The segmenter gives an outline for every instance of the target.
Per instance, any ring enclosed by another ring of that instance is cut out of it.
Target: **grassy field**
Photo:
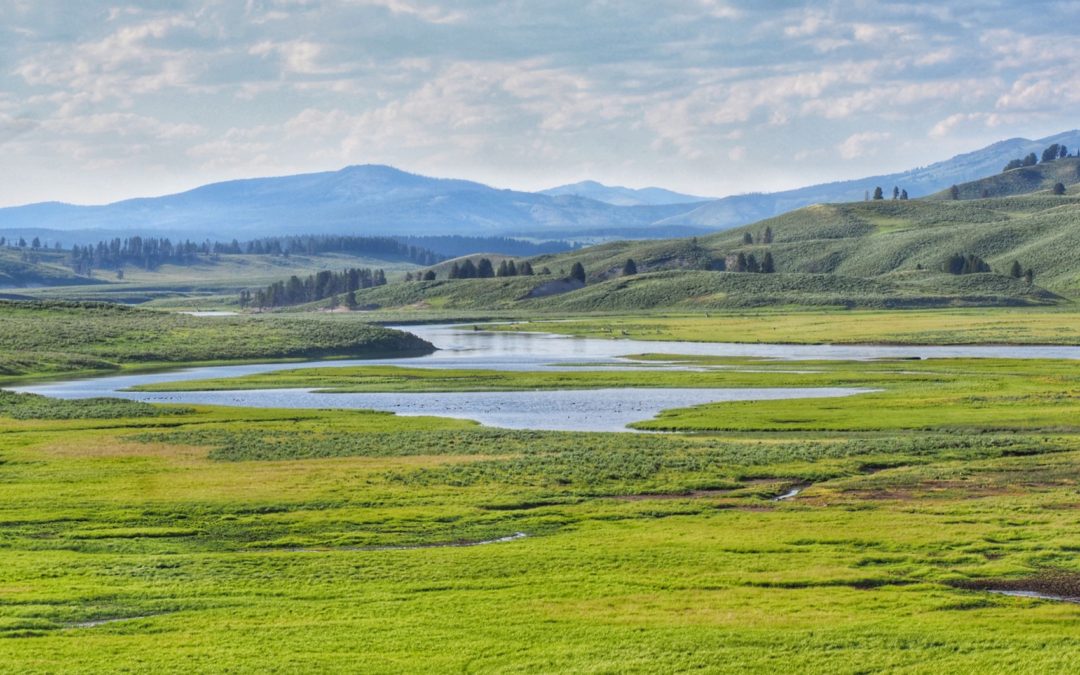
[[[13,302],[0,300],[0,384],[26,378],[75,373],[101,373],[128,367],[148,367],[200,362],[338,357],[366,357],[428,353],[433,347],[412,335],[354,321],[321,321],[282,317],[199,317],[137,309],[125,306],[89,303],[51,302]]]
[[[1080,474],[1080,361],[955,359],[798,363],[656,355],[639,361],[682,360],[701,371],[622,370],[522,373],[385,367],[311,368],[169,388],[309,387],[343,391],[465,391],[640,386],[858,386],[881,391],[840,399],[726,403],[669,411],[637,428],[670,433],[576,433],[497,430],[463,420],[356,411],[157,406],[116,400],[58,401],[0,392],[0,660],[12,672],[191,671],[537,672],[774,671],[794,665],[811,672],[1068,671],[1080,656],[1075,638],[1076,604],[1003,596],[992,589],[1080,596],[1078,481]],[[201,318],[126,308],[49,304],[0,304],[7,381],[80,367],[106,369],[198,360],[278,357],[292,349],[352,349],[404,344],[400,335],[360,323],[371,314]],[[784,311],[634,318],[598,316],[502,328],[658,338],[814,342],[826,332],[849,342],[1077,342],[1077,316],[1068,308],[888,312]]]
[[[43,406],[31,396],[0,408],[0,522],[0,657],[11,671],[214,671],[525,672],[775,671],[795,665],[812,672],[1068,671],[1080,656],[1073,604],[1001,596],[979,589],[1079,590],[1076,494],[1080,463],[1075,367],[1050,363],[948,361],[903,364],[926,371],[904,385],[895,364],[806,364],[838,378],[859,375],[912,400],[904,425],[877,424],[882,401],[866,395],[827,403],[846,408],[843,425],[831,425],[828,410],[798,410],[824,418],[799,430],[736,404],[703,408],[712,419],[739,418],[739,430],[689,436],[499,431],[464,421],[347,411],[155,408],[133,403]],[[939,411],[982,410],[959,427]],[[795,486],[803,490],[791,500],[773,501]]]
[[[1073,305],[1057,309],[1000,308],[885,311],[811,311],[766,309],[758,311],[717,312],[682,315],[602,315],[552,321],[539,320],[484,326],[487,331],[536,331],[590,337],[703,342],[758,342],[808,344],[1032,344],[1080,345],[1080,312]]]

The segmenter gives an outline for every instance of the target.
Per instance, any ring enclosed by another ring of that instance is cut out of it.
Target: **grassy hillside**
[[[117,271],[96,269],[91,276],[76,276],[64,264],[67,253],[51,251],[41,254],[43,263],[21,271],[8,285],[21,293],[44,299],[117,302],[138,304],[150,302],[159,307],[202,308],[235,304],[239,289],[261,287],[293,275],[304,277],[322,270],[340,270],[352,267],[383,268],[390,279],[403,278],[405,273],[420,268],[412,263],[336,253],[282,256],[276,255],[219,255],[202,259],[191,265],[165,265],[149,270],[133,265],[123,266],[123,279],[118,279]],[[5,286],[3,277],[4,253],[18,257],[18,251],[0,249],[0,288]],[[47,273],[57,274],[57,278],[37,280]]]
[[[22,302],[0,301],[0,382],[21,377],[81,371],[109,371],[125,366],[214,361],[345,356],[361,358],[385,355],[405,355],[432,351],[431,345],[410,334],[350,321],[320,321],[271,317],[225,317],[205,318],[151,311],[116,305],[62,302]]]
[[[637,262],[639,270],[702,268],[739,253],[753,253],[759,261],[768,250],[772,255],[779,273],[834,275],[915,286],[949,295],[958,287],[983,286],[987,281],[926,274],[938,271],[949,256],[955,252],[973,253],[987,260],[996,272],[1006,273],[1014,259],[1035,272],[1036,284],[1056,293],[1075,298],[1080,292],[1080,195],[1055,196],[1045,192],[1023,196],[963,201],[917,200],[860,202],[811,206],[749,226],[696,239],[643,242],[619,242],[536,259],[533,266],[544,264],[557,271],[580,261],[593,279],[612,276],[630,256]],[[773,233],[773,243],[743,244],[746,232],[758,243],[767,227]],[[744,283],[771,284],[762,275]],[[991,282],[998,289],[1003,282]]]
[[[957,195],[960,200],[996,197],[1015,196],[1050,190],[1058,182],[1067,187],[1080,183],[1080,157],[1068,157],[1060,159],[1027,167],[1017,168],[977,180],[957,185],[958,191]],[[953,199],[950,187],[932,195],[928,199],[948,200]]]
[[[527,277],[421,282],[389,285],[357,292],[358,303],[372,307],[399,308],[403,311],[454,310],[509,310],[530,314],[556,314],[574,312],[640,311],[658,309],[704,310],[730,308],[793,305],[855,307],[918,307],[1032,305],[1054,304],[1060,298],[1045,290],[1001,275],[985,274],[960,277],[928,272],[869,279],[823,274],[794,273],[765,275],[672,270],[598,282],[573,291],[545,297],[527,297],[532,289],[553,277]]]
[[[98,283],[96,281],[79,276],[61,264],[62,254],[50,252],[26,252],[0,246],[0,289],[42,286],[55,286]]]

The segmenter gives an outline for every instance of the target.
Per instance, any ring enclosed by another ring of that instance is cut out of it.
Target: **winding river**
[[[437,346],[440,350],[428,356],[401,359],[349,360],[200,367],[174,371],[92,378],[25,386],[15,390],[60,398],[119,397],[155,403],[185,403],[277,408],[338,408],[383,410],[405,415],[428,415],[472,419],[489,426],[518,429],[585,431],[625,431],[628,423],[652,418],[662,410],[725,401],[767,400],[851,396],[869,390],[852,388],[607,389],[509,392],[324,394],[298,389],[166,393],[130,392],[125,389],[142,384],[237,376],[316,366],[327,367],[358,365],[407,365],[412,367],[511,370],[548,370],[630,368],[646,373],[655,368],[686,368],[677,364],[653,363],[645,364],[622,358],[629,354],[656,353],[702,356],[741,356],[791,360],[861,360],[879,358],[944,358],[951,357],[1080,359],[1080,346],[917,346],[741,344],[644,341],[568,337],[542,333],[492,332],[444,325],[400,326]]]

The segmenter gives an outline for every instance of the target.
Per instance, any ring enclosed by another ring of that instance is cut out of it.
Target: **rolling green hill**
[[[754,254],[759,261],[770,251],[779,273],[824,274],[864,279],[941,270],[948,257],[956,252],[972,253],[985,259],[996,272],[1007,273],[1013,260],[1034,271],[1037,284],[1055,293],[1076,299],[1080,294],[1080,195],[1039,193],[1021,196],[957,201],[928,200],[859,202],[811,206],[745,227],[700,238],[647,242],[618,242],[534,260],[534,266],[544,264],[558,271],[580,261],[594,280],[615,277],[628,257],[635,260],[640,271],[675,269],[702,269],[739,253]],[[919,284],[946,284],[940,290],[962,282],[947,275],[923,275]],[[772,231],[772,244],[743,242],[747,232],[758,242],[767,228]],[[889,282],[914,283],[909,277]],[[963,284],[984,283],[968,279]]]
[[[696,310],[791,305],[814,306],[915,308],[920,307],[1038,305],[1054,304],[1062,298],[1041,288],[1001,275],[988,274],[957,276],[934,272],[891,275],[876,280],[828,274],[783,273],[768,275],[685,270],[669,270],[601,281],[573,291],[540,297],[528,297],[538,285],[552,282],[554,277],[530,277],[454,280],[392,284],[356,293],[361,306],[410,310],[513,310],[519,312],[553,314],[576,312],[619,312],[660,309]]]
[[[870,307],[920,307],[1055,304],[1080,297],[1080,193],[1057,196],[1043,190],[1032,194],[973,200],[887,200],[811,206],[749,226],[704,237],[672,240],[615,242],[531,259],[534,268],[550,267],[553,276],[392,284],[358,294],[359,303],[370,307],[416,309],[518,310],[532,312],[625,311],[652,309],[701,309],[774,305]],[[954,275],[941,271],[949,257],[957,253],[977,255],[991,265],[992,273]],[[590,279],[586,288],[562,288],[548,295],[533,290],[565,275],[574,263],[582,263]],[[741,253],[762,260],[768,252],[775,262],[776,274],[721,272]],[[1070,157],[1040,168],[1045,180],[1056,180],[1080,162]],[[1009,276],[1014,260],[1034,273],[1035,284]],[[628,257],[634,259],[640,274],[627,277],[621,271]]]
[[[1080,157],[1066,157],[1032,166],[1017,168],[977,180],[957,185],[957,197],[962,200],[1023,195],[1042,191],[1049,192],[1057,182],[1067,187],[1080,183]],[[926,199],[950,200],[954,197],[950,188],[931,195]],[[1075,189],[1069,192],[1077,193]]]
[[[27,252],[8,248],[0,247],[0,289],[18,288],[40,286],[56,286],[97,283],[98,281],[79,276],[60,263],[62,254],[50,252]]]

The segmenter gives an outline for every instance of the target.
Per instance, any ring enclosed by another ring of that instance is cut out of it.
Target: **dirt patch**
[[[1067,571],[1047,571],[1036,576],[1016,579],[982,579],[958,581],[950,584],[956,588],[989,592],[1013,596],[1068,602],[1080,604],[1080,573]]]

